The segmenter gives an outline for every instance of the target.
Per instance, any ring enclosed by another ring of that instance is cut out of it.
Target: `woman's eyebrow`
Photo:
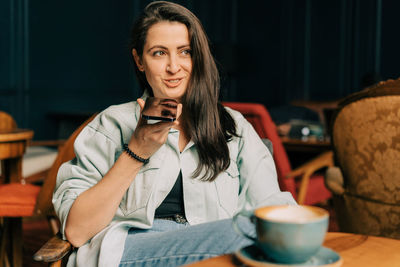
[[[186,44],[184,45],[179,46],[176,48],[180,49],[188,47],[190,48],[190,44]]]
[[[163,49],[168,50],[168,48],[164,46],[160,45],[155,45],[151,47],[146,51],[149,52],[154,49]],[[185,45],[181,45],[177,47],[178,50],[184,48],[189,47],[190,49],[190,44],[183,44]]]
[[[149,52],[154,49],[168,49],[164,46],[160,45],[156,45],[151,47],[146,51]]]

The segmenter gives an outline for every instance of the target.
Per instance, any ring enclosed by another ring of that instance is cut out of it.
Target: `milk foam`
[[[263,217],[266,219],[275,221],[286,222],[301,223],[314,220],[320,218],[321,218],[321,214],[318,213],[310,209],[305,208],[298,206],[289,206],[285,207],[274,209],[269,212],[265,213]]]

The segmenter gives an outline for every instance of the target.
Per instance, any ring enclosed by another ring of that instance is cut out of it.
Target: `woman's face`
[[[183,23],[164,21],[155,24],[149,28],[147,33],[146,42],[143,49],[143,55],[140,57],[134,48],[132,52],[136,63],[140,71],[144,71],[147,80],[153,91],[155,97],[179,99],[183,96],[186,91],[191,74],[192,68],[192,62],[189,35],[187,27]]]

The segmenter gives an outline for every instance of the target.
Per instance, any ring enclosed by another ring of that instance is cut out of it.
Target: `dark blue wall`
[[[400,39],[398,35],[400,2],[393,0],[283,0],[279,1],[233,0],[177,1],[186,6],[200,18],[208,34],[222,74],[222,100],[228,100],[261,102],[269,108],[287,104],[294,100],[328,100],[337,99],[360,89],[362,76],[370,72],[379,73],[383,79],[399,77],[400,71]],[[133,74],[128,48],[129,30],[133,20],[149,1],[140,0],[54,1],[5,0],[0,2],[0,109],[12,113],[20,127],[27,127],[35,130],[35,139],[49,139],[59,137],[55,114],[86,114],[103,109],[107,106],[136,99],[140,93]]]

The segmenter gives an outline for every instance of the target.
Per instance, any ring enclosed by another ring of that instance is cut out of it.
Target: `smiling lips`
[[[183,80],[183,78],[176,78],[174,79],[164,79],[163,81],[166,86],[170,88],[174,88],[179,86]]]

